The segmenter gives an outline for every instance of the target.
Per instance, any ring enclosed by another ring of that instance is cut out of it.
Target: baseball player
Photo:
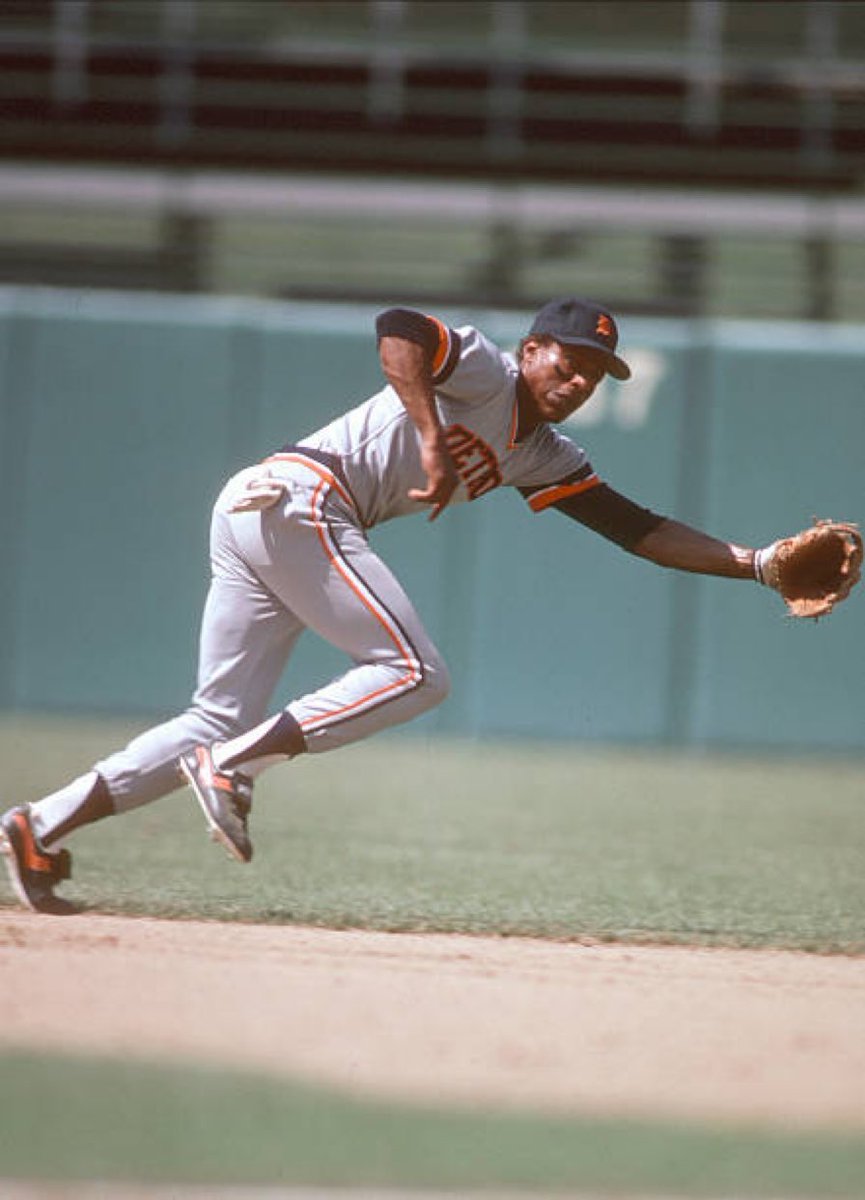
[[[37,802],[7,811],[0,824],[10,879],[22,903],[37,912],[66,913],[75,908],[54,889],[70,875],[71,855],[59,843],[82,826],[155,800],[188,782],[212,834],[234,858],[247,863],[254,854],[248,828],[254,780],[262,770],[300,755],[327,752],[413,718],[443,701],[449,690],[447,667],[398,581],[369,545],[366,530],[391,518],[427,511],[431,521],[456,502],[476,501],[498,486],[517,487],[536,514],[553,508],[632,552],[664,567],[768,583],[775,544],[760,551],[723,541],[640,506],[599,479],[585,451],[554,428],[589,400],[605,373],[624,382],[631,369],[617,353],[618,331],[612,314],[596,303],[569,297],[543,306],[514,358],[504,353],[473,326],[454,328],[417,311],[394,308],[377,317],[377,337],[386,387],[322,429],[230,478],[215,503],[211,531],[212,579],[202,618],[197,689],[187,711],[141,735],[87,773]],[[346,673],[268,716],[268,704],[299,636],[308,627],[346,653]]]

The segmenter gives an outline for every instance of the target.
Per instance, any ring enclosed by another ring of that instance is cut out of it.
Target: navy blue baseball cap
[[[627,363],[615,353],[618,341],[618,329],[612,314],[607,310],[588,300],[578,298],[552,299],[539,311],[529,332],[529,336],[548,336],[563,344],[591,347],[606,353],[606,371],[619,381],[631,378],[631,370]]]

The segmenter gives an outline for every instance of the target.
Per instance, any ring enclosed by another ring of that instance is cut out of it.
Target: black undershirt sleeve
[[[631,550],[650,532],[661,524],[665,518],[639,505],[602,483],[586,491],[555,502],[552,506],[597,533],[627,550]]]

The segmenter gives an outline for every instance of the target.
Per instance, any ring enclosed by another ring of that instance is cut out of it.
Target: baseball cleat
[[[43,848],[33,832],[28,809],[24,806],[9,810],[0,821],[0,848],[6,860],[7,869],[13,888],[24,906],[33,911],[58,915],[68,915],[79,911],[76,905],[54,894],[54,886],[71,876],[71,854],[65,849],[52,854]]]
[[[178,764],[201,808],[213,839],[220,842],[232,857],[242,862],[249,862],[254,854],[248,832],[247,822],[252,800],[252,780],[240,772],[222,773],[215,767],[209,747],[199,746],[179,757]]]

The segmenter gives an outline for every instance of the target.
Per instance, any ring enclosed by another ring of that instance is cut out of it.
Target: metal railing
[[[351,300],[385,299],[450,305],[531,306],[557,292],[589,291],[623,311],[638,313],[865,320],[865,198],[618,188],[434,182],[218,172],[38,167],[0,164],[0,281]]]

